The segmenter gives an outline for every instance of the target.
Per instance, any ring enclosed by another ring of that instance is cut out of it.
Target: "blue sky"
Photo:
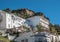
[[[0,10],[2,10],[6,8],[15,9],[23,8],[27,8],[36,12],[40,12],[40,11],[44,13],[47,17],[49,17],[51,23],[58,24],[60,25],[60,0],[0,0]]]

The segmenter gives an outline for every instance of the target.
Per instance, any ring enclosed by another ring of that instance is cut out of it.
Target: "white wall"
[[[7,29],[12,28],[11,23],[12,25],[11,15],[8,13],[6,13],[6,27]],[[10,25],[10,26],[9,27],[9,25]]]
[[[49,29],[49,20],[41,16],[40,17],[40,22],[41,20],[40,24],[44,27]]]
[[[44,19],[40,17],[40,20],[49,25],[49,21],[45,18]]]
[[[33,26],[35,26],[41,24],[43,27],[48,28],[49,28],[49,19],[48,21],[45,17],[44,19],[39,16],[33,16],[33,17],[26,19],[28,20],[27,23]],[[30,21],[30,22],[29,23],[29,21]]]
[[[60,35],[58,35],[58,39],[60,42]]]
[[[40,17],[38,16],[36,16],[26,19],[30,21],[28,24],[30,24],[34,26],[38,25],[40,22]]]
[[[41,25],[46,28],[49,28],[49,25],[42,22],[40,22]]]
[[[56,42],[58,42],[59,39],[57,35],[54,35],[50,34],[50,37],[51,41]]]
[[[7,29],[12,28],[19,27],[24,24],[25,20],[25,19],[19,17],[12,14],[6,13],[6,27]],[[12,19],[12,15],[13,17],[15,19]],[[9,26],[10,24],[10,28]]]
[[[13,25],[16,27],[18,27],[24,24],[25,21],[26,20],[17,16],[14,16],[14,17],[16,20],[15,19]]]

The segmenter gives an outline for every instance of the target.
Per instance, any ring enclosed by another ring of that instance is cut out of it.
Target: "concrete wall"
[[[0,23],[0,31],[2,31],[2,33],[5,29],[6,25],[6,13],[2,11],[0,11],[0,13],[2,16],[2,21]]]

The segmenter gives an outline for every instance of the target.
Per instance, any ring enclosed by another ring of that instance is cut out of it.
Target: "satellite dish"
[[[0,13],[0,23],[2,20],[2,15]]]

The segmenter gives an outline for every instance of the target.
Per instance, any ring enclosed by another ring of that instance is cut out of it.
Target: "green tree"
[[[40,32],[44,30],[42,26],[40,25],[38,25],[36,26],[38,31]]]
[[[57,30],[56,30],[54,25],[52,24],[50,24],[50,31],[55,34],[57,34]]]
[[[7,12],[11,12],[12,11],[8,8],[4,9],[3,11]]]
[[[56,24],[54,25],[55,29],[60,36],[60,26]]]

